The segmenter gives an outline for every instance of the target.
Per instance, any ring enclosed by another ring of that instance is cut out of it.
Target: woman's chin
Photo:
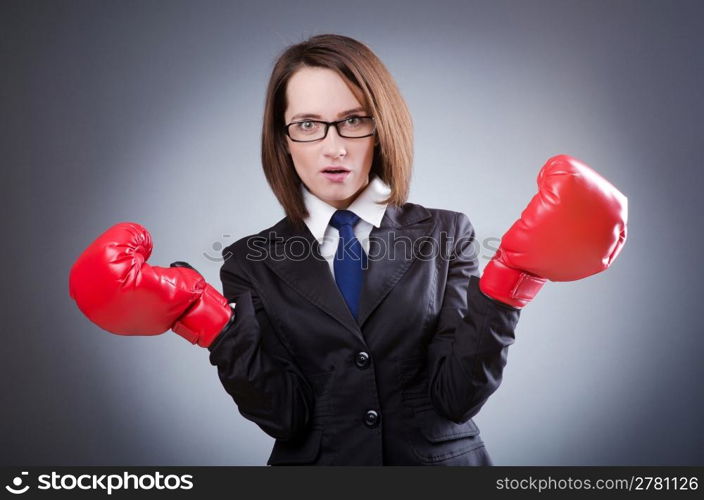
[[[319,198],[327,203],[332,206],[338,207],[342,205],[346,206],[352,201],[351,198],[354,194],[354,192],[350,190],[350,193],[337,191],[335,192],[327,192]]]
[[[353,195],[355,191],[352,186],[344,185],[324,185],[319,187],[318,193],[321,193],[317,196],[324,201],[341,201],[348,198]]]

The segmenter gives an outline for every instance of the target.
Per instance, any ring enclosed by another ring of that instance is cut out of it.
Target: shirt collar
[[[347,210],[351,211],[374,227],[379,227],[388,203],[377,203],[387,198],[391,191],[390,187],[375,174],[366,187],[349,206]],[[301,189],[305,205],[310,215],[303,220],[312,234],[322,245],[326,230],[332,216],[337,209],[323,201],[313,194],[301,183]]]

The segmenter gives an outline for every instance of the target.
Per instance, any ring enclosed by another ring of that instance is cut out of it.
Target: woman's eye
[[[316,130],[319,124],[313,121],[302,121],[304,122],[300,122],[296,125],[299,130],[307,132],[310,131]]]
[[[348,118],[347,119],[345,123],[347,124],[345,125],[352,125],[350,126],[358,125],[360,120],[359,121],[359,117],[355,117],[357,116]]]

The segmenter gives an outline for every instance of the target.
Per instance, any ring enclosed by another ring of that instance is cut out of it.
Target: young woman
[[[472,418],[498,385],[520,311],[484,297],[470,277],[478,271],[472,226],[464,214],[407,203],[412,161],[412,124],[408,109],[390,74],[376,56],[360,42],[342,36],[321,35],[287,49],[276,63],[267,89],[261,156],[267,180],[288,215],[274,226],[225,248],[221,276],[225,298],[236,303],[234,326],[210,347],[223,384],[243,414],[277,439],[268,464],[490,464],[490,460]],[[438,242],[424,250],[421,242]],[[448,253],[438,245],[454,245]]]
[[[481,293],[474,231],[467,215],[406,202],[411,174],[413,130],[410,114],[390,73],[369,48],[354,39],[337,35],[320,35],[286,49],[274,66],[267,90],[262,139],[262,161],[267,180],[287,214],[275,225],[225,248],[221,276],[225,297],[236,304],[234,325],[211,346],[211,360],[242,414],[277,439],[268,464],[445,465],[488,465],[492,462],[472,419],[499,385],[523,302],[513,299],[503,303]]]
[[[391,74],[367,46],[343,35],[318,35],[285,49],[275,64],[267,90],[262,139],[262,161],[267,180],[287,215],[274,225],[224,248],[221,275],[224,298],[194,271],[176,262],[170,270],[145,264],[151,250],[150,236],[139,224],[123,223],[106,232],[83,254],[72,270],[71,293],[87,316],[107,330],[122,334],[157,334],[169,329],[210,350],[210,360],[241,414],[276,439],[268,464],[371,465],[491,465],[491,460],[473,418],[500,384],[521,308],[534,297],[546,279],[571,280],[599,272],[609,266],[625,241],[625,198],[596,173],[569,156],[552,157],[540,173],[541,191],[502,240],[501,247],[479,279],[475,232],[466,214],[407,203],[412,163],[412,119]]]

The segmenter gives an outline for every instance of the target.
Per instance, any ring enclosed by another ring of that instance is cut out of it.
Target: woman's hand
[[[581,279],[607,269],[619,254],[626,240],[627,232],[627,198],[615,187],[585,164],[567,155],[559,155],[549,159],[539,172],[537,181],[539,189],[519,218],[503,236],[499,249],[486,267],[479,282],[480,290],[489,297],[518,308],[522,307],[532,300],[546,281],[571,281]]]
[[[152,243],[150,233],[140,224],[125,222],[114,225],[94,241],[79,257],[70,271],[69,292],[81,311],[93,322],[109,332],[122,335],[157,335],[171,329],[192,343],[207,348],[222,330],[228,325],[234,314],[223,296],[203,279],[198,272],[183,263],[174,263],[171,268],[154,267],[146,263],[152,251]]]

